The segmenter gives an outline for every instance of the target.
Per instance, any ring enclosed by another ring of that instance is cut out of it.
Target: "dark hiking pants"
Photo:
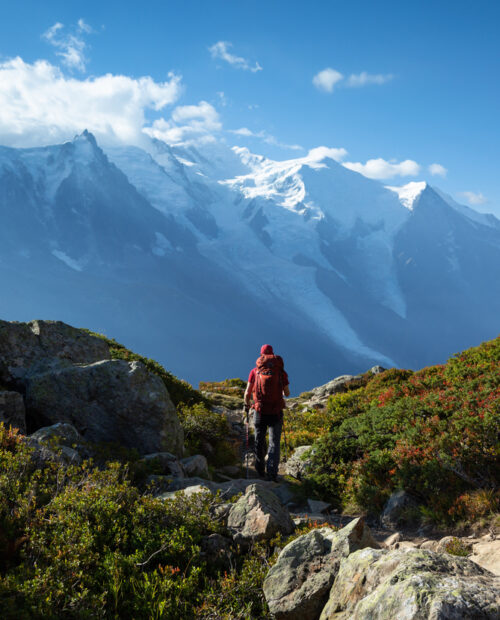
[[[262,415],[256,414],[255,419],[255,443],[256,469],[259,474],[263,475],[265,472],[265,457],[267,451],[267,474],[273,477],[277,475],[280,459],[280,442],[282,426],[282,413],[279,415]],[[266,441],[267,429],[269,429],[269,450],[267,450],[267,443]]]

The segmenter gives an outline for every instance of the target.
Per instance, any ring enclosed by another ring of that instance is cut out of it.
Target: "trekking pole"
[[[249,444],[249,406],[245,404],[244,411],[245,409],[245,452],[246,474],[246,478],[249,479],[249,466],[248,462]]]
[[[285,463],[288,459],[287,458],[287,445],[286,434],[284,417],[283,415],[283,433],[285,452]]]

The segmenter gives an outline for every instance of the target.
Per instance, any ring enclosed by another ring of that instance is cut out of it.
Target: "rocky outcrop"
[[[274,493],[260,484],[250,484],[245,493],[233,506],[230,511],[227,524],[236,542],[247,543],[271,538],[279,532],[286,535],[292,534],[295,526],[288,511],[280,502]]]
[[[293,455],[287,460],[285,467],[285,473],[299,480],[303,480],[307,473],[311,467],[311,462],[310,453],[312,449],[312,446],[300,446],[295,449]]]
[[[327,527],[313,530],[288,544],[281,552],[276,563],[271,569],[265,579],[263,586],[265,596],[271,612],[279,620],[313,620],[318,618],[328,598],[329,593],[340,565],[341,559],[355,551],[367,547],[379,547],[362,519],[358,518],[339,531]]]
[[[105,341],[86,332],[58,321],[44,321],[37,320],[26,323],[0,321],[0,382],[9,385],[20,380],[39,363],[45,364],[50,360],[56,359],[65,361],[70,364],[89,364],[102,360],[107,360],[111,358],[109,348]]]
[[[26,413],[23,399],[21,394],[12,391],[0,390],[0,422],[3,422],[7,426],[17,427],[22,434],[26,433]]]
[[[500,591],[499,584],[492,574],[465,558],[423,550],[403,549],[391,551],[370,549],[364,549],[354,553],[342,561],[328,601],[320,616],[320,620],[362,620],[368,618],[375,620],[415,620],[476,619],[492,620],[499,618],[500,602]]]
[[[66,422],[73,425],[86,440],[92,442],[114,442],[130,448],[136,448],[141,454],[163,451],[181,454],[183,442],[183,433],[173,404],[161,379],[149,372],[141,362],[128,362],[121,360],[108,360],[84,365],[59,365],[38,374],[29,374],[25,379],[27,408],[34,417],[51,423]]]

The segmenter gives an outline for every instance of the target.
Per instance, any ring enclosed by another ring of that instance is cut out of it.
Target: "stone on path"
[[[233,506],[230,511],[227,524],[229,529],[233,532],[233,536],[236,542],[247,543],[272,538],[279,532],[285,535],[291,534],[295,527],[288,511],[280,502],[274,493],[262,485],[252,484],[247,489],[245,493]]]
[[[271,568],[264,581],[263,590],[271,612],[277,620],[314,620],[318,618],[326,602],[342,558],[359,549],[366,547],[378,548],[378,544],[373,538],[369,529],[361,518],[357,518],[342,529],[337,531],[328,527],[314,529],[291,542],[282,550],[275,565]]]

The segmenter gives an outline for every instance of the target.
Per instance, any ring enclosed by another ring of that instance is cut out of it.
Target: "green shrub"
[[[237,447],[229,439],[231,430],[226,417],[222,414],[212,411],[202,404],[196,404],[191,406],[183,405],[178,410],[179,418],[184,431],[185,446],[190,454],[203,454],[211,465],[220,466],[232,464],[237,461]]]

